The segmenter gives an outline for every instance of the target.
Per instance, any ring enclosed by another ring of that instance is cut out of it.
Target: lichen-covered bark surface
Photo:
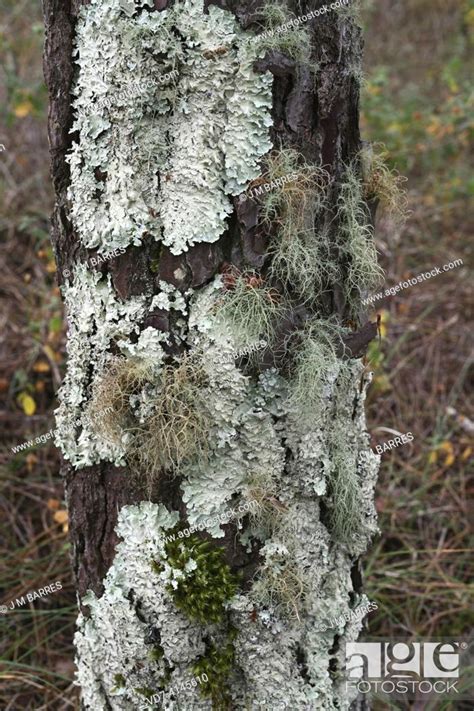
[[[93,0],[87,3],[44,0],[46,30],[45,73],[50,95],[49,127],[56,202],[52,235],[68,319],[68,370],[60,392],[58,444],[63,451],[74,565],[81,604],[76,641],[79,680],[86,709],[135,709],[144,704],[171,709],[342,709],[350,707],[343,674],[345,642],[355,640],[363,621],[348,621],[326,631],[324,621],[342,616],[365,602],[357,563],[376,529],[373,492],[378,465],[365,429],[364,396],[370,377],[361,361],[376,326],[365,323],[359,299],[377,276],[368,207],[359,162],[358,106],[361,34],[352,12],[328,12],[292,30],[293,48],[303,42],[310,52],[304,59],[286,43],[269,45],[254,39],[268,16],[259,10],[260,2],[203,2],[199,0]],[[288,18],[318,9],[320,2],[286,6]]]

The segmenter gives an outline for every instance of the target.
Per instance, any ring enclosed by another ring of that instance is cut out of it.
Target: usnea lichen
[[[281,296],[277,290],[264,283],[262,279],[252,272],[248,272],[235,276],[225,293],[220,306],[220,314],[227,322],[240,346],[248,346],[263,337],[266,342],[271,342],[278,318],[284,313],[285,307]]]
[[[237,710],[251,703],[259,707],[280,708],[282,690],[292,705],[319,709],[348,708],[349,699],[328,670],[342,667],[344,659],[334,648],[334,634],[318,631],[322,620],[351,609],[352,560],[363,552],[376,529],[373,490],[379,458],[370,451],[363,410],[363,365],[356,359],[343,364],[336,351],[342,332],[326,322],[312,321],[294,347],[296,371],[301,379],[301,398],[295,397],[295,383],[271,368],[256,377],[242,373],[232,356],[240,342],[222,303],[226,290],[221,276],[179,306],[188,319],[180,338],[190,356],[202,358],[203,379],[199,385],[202,411],[209,417],[207,458],[182,462],[178,472],[188,525],[200,524],[215,539],[223,536],[222,526],[207,519],[220,513],[232,500],[247,499],[258,485],[265,491],[263,500],[270,503],[263,520],[255,517],[235,522],[237,534],[250,551],[256,540],[261,546],[261,565],[248,591],[233,595],[232,571],[215,573],[226,594],[193,599],[185,583],[200,569],[191,550],[181,562],[170,565],[164,539],[178,523],[179,515],[152,503],[122,509],[117,532],[123,538],[99,601],[90,593],[84,601],[92,607],[90,619],[80,619],[78,637],[79,676],[87,708],[112,708],[126,711],[143,700],[143,690],[163,692],[177,680],[189,679],[195,664],[206,657],[206,636],[215,611],[226,607],[225,617],[237,631],[233,644],[237,674],[207,689],[211,700],[187,689],[178,701],[190,709],[209,708],[213,695],[222,693]],[[109,279],[80,269],[65,294],[70,307],[72,369],[68,382],[78,388],[79,409],[90,394],[83,348],[101,345],[91,358],[95,388],[113,362],[108,351],[114,342],[125,361],[143,364],[133,376],[125,370],[122,387],[146,420],[149,415],[148,378],[157,383],[167,367],[166,334],[150,328],[139,334],[134,324],[145,316],[152,302],[168,307],[181,301],[168,287],[148,301],[144,298],[124,304],[113,294]],[[355,638],[361,623],[349,622],[338,630],[342,644]],[[153,630],[159,630],[161,652],[145,641],[153,637]],[[222,650],[227,643],[224,630],[212,642]],[[109,651],[107,630],[120,629]],[[181,593],[179,601],[171,591],[173,579]],[[150,566],[152,559],[164,566],[152,573]],[[335,415],[344,438],[336,437]],[[325,503],[324,510],[314,504],[319,497]],[[305,659],[305,675],[301,673],[301,657]],[[297,532],[289,523],[298,522]]]
[[[285,383],[273,370],[261,376],[259,389],[254,394],[254,405],[276,418],[267,422],[267,435],[259,431],[253,452],[255,472],[246,476],[246,464],[253,461],[244,455],[243,469],[234,480],[213,475],[218,469],[207,470],[189,467],[183,487],[188,494],[189,519],[198,520],[205,501],[219,502],[220,489],[245,494],[245,486],[259,482],[278,497],[279,514],[272,526],[262,527],[258,520],[251,521],[246,536],[268,537],[261,551],[263,563],[249,591],[231,596],[235,589],[228,571],[225,594],[213,602],[220,611],[226,598],[226,616],[236,632],[232,647],[237,675],[227,678],[225,660],[221,660],[227,681],[217,678],[203,690],[212,697],[229,699],[233,709],[245,709],[249,702],[259,708],[280,708],[282,693],[291,705],[325,710],[349,707],[349,699],[328,671],[335,665],[340,669],[344,660],[339,651],[334,651],[334,634],[318,631],[322,620],[351,610],[351,568],[353,558],[362,552],[376,527],[372,500],[378,457],[370,453],[364,427],[363,396],[359,384],[363,366],[356,360],[352,366],[352,385],[338,389],[337,377],[329,378],[332,387],[323,389],[318,418],[295,419],[287,404]],[[168,551],[163,537],[175,531],[179,516],[156,504],[142,504],[138,507],[125,507],[120,514],[118,533],[126,540],[119,546],[115,563],[107,576],[104,596],[93,604],[91,618],[80,622],[79,643],[79,679],[98,709],[103,689],[116,688],[114,676],[121,673],[126,683],[111,696],[114,709],[129,709],[134,688],[162,689],[159,681],[165,673],[163,658],[171,665],[171,680],[185,678],[189,668],[204,668],[208,647],[204,639],[213,611],[206,598],[202,614],[193,614],[199,607],[197,599],[186,599],[192,593],[199,595],[199,585],[192,590],[185,585],[200,571],[194,546]],[[332,530],[333,521],[324,522],[314,501],[315,490],[329,505],[333,499],[332,480],[333,441],[330,433],[335,398],[351,448],[346,462],[356,461],[362,509],[349,538],[337,543]],[[212,304],[218,284],[201,293],[190,310],[192,322],[197,328],[196,340],[204,339],[211,349],[226,341],[223,326],[218,327],[204,304]],[[158,659],[159,668],[130,661],[144,658],[149,621],[160,630],[163,656]],[[276,444],[284,437],[291,458],[286,469],[283,461],[257,457],[272,432]],[[120,631],[116,644],[125,649],[109,668],[102,642],[96,649],[98,638],[119,625]],[[210,708],[207,698],[187,693],[178,700],[189,709]],[[349,622],[338,629],[340,645],[355,638],[362,622]],[[212,643],[220,654],[228,644],[224,635]],[[218,399],[218,388],[213,396],[221,409],[228,400],[225,393]],[[242,399],[244,393],[238,391],[234,402],[229,404],[229,415]],[[219,459],[228,469],[236,466],[238,459]],[[256,473],[269,470],[276,486]],[[175,625],[185,625],[186,632],[176,636]],[[172,579],[180,593],[179,601],[174,599]],[[235,444],[242,457],[245,438]],[[159,562],[154,574],[150,572],[150,560]],[[305,675],[301,675],[300,658],[305,657]],[[238,371],[232,364],[224,363],[232,374]],[[120,625],[116,615],[122,615],[128,622]],[[134,643],[120,639],[123,631]]]
[[[150,502],[121,508],[115,533],[121,538],[100,599],[90,591],[82,600],[90,615],[80,615],[77,635],[78,671],[86,709],[130,711],[160,691],[163,708],[210,709],[310,708],[315,711],[348,709],[352,699],[343,686],[344,642],[355,640],[362,621],[340,621],[337,630],[321,632],[321,621],[348,613],[357,598],[351,574],[354,560],[363,552],[376,529],[373,493],[379,458],[370,451],[363,410],[367,379],[360,359],[342,360],[341,343],[346,330],[316,313],[290,336],[289,369],[240,367],[236,352],[263,337],[271,345],[295,295],[306,304],[333,282],[345,283],[345,296],[353,305],[378,275],[364,195],[353,165],[337,186],[339,200],[333,222],[319,233],[313,228],[327,208],[329,176],[290,150],[271,155],[262,174],[259,161],[269,149],[271,76],[253,71],[253,61],[265,49],[248,37],[231,14],[211,4],[204,13],[202,0],[180,0],[161,12],[150,12],[150,2],[129,3],[129,12],[119,0],[94,0],[80,11],[76,47],[78,71],[74,104],[78,140],[70,154],[72,218],[84,245],[104,251],[153,239],[179,254],[198,242],[215,242],[224,231],[231,206],[229,197],[245,190],[253,179],[273,180],[296,168],[299,177],[268,195],[261,205],[264,224],[274,232],[265,275],[249,272],[219,276],[194,293],[183,293],[161,280],[155,293],[122,301],[114,291],[111,278],[78,267],[65,291],[70,327],[68,372],[61,394],[59,442],[75,468],[104,460],[145,471],[172,470],[181,499],[179,513]],[[229,506],[248,499],[259,502],[258,514],[237,518],[225,529],[217,517]],[[155,310],[173,312],[173,338],[156,328],[139,326]],[[97,428],[70,426],[82,410],[97,414],[103,406],[108,412]],[[184,688],[177,699],[173,688],[205,670],[210,680],[200,689]],[[258,553],[258,567],[241,587],[235,570]],[[236,544],[235,564],[224,560],[223,536]],[[203,534],[165,540],[185,526],[199,526]]]
[[[385,212],[397,223],[403,224],[407,216],[407,197],[403,185],[407,179],[394,170],[391,170],[387,163],[388,152],[382,144],[372,144],[364,147],[359,154],[363,179],[364,196],[367,201],[377,200]]]
[[[290,400],[296,411],[300,411],[306,417],[318,417],[322,409],[323,402],[327,397],[334,382],[338,379],[341,385],[350,385],[350,376],[347,365],[337,353],[337,349],[344,351],[343,340],[344,330],[334,322],[322,319],[311,319],[306,324],[304,330],[296,333],[295,341],[298,337],[301,343],[295,350]]]
[[[72,129],[79,136],[68,157],[71,169],[70,201],[73,222],[85,246],[105,251],[142,242],[147,235],[167,245],[174,254],[179,254],[195,243],[216,241],[224,231],[227,217],[232,211],[229,195],[238,195],[259,172],[259,160],[271,147],[269,136],[272,78],[270,73],[255,73],[252,64],[262,50],[244,41],[246,36],[232,14],[211,4],[204,13],[203,0],[179,0],[162,12],[152,12],[148,2],[143,2],[140,12],[125,13],[119,0],[94,0],[81,9],[76,32],[76,57],[78,72],[74,93],[75,120]]]
[[[308,67],[315,73],[319,68],[319,64],[311,61],[312,48],[310,29],[304,25],[297,25],[287,28],[282,32],[278,31],[296,17],[285,4],[277,1],[263,3],[261,10],[265,30],[260,35],[256,35],[253,41],[267,50],[279,51],[294,60]]]
[[[273,233],[269,251],[271,261],[269,273],[271,278],[281,283],[285,289],[289,288],[305,300],[314,300],[328,281],[333,275],[330,268],[332,264],[328,236],[317,222],[327,204],[327,198],[330,181],[328,173],[320,167],[308,164],[293,148],[277,151],[270,155],[266,163],[267,169],[262,179],[274,183],[285,176],[292,176],[292,180],[286,180],[278,187],[267,192],[262,201],[262,219]]]
[[[77,266],[74,284],[63,289],[69,325],[68,342],[68,369],[59,393],[60,406],[56,413],[58,430],[56,440],[66,458],[77,466],[87,466],[103,458],[118,462],[123,461],[123,452],[120,446],[96,437],[85,416],[84,407],[90,398],[90,366],[94,367],[97,373],[105,367],[111,343],[116,339],[128,340],[131,335],[138,333],[137,321],[145,314],[146,297],[135,297],[125,303],[115,296],[109,276],[104,280],[98,272],[89,272],[85,266]],[[83,420],[82,429],[76,425],[77,420]],[[157,352],[158,361],[161,355]]]
[[[67,284],[63,289],[69,327],[68,340],[68,369],[59,393],[60,406],[56,413],[58,426],[56,440],[66,458],[76,467],[87,466],[106,459],[117,464],[126,464],[127,430],[117,429],[117,419],[127,397],[127,389],[131,392],[150,377],[150,372],[158,373],[163,366],[166,355],[165,347],[168,343],[169,335],[149,326],[140,332],[139,323],[150,310],[150,300],[146,296],[134,297],[125,302],[117,296],[112,286],[110,274],[104,277],[99,273],[89,271],[85,265],[78,265],[75,270],[73,284]],[[102,386],[112,374],[121,386],[110,390]],[[109,353],[113,345],[118,352],[118,359]],[[126,362],[125,370],[116,364]],[[120,356],[132,358],[121,361]],[[128,367],[132,361],[135,368]]]
[[[107,416],[97,420],[96,430],[97,434],[112,442],[123,446],[127,463],[140,479],[145,477],[150,493],[154,482],[163,470],[176,472],[183,461],[205,456],[207,449],[207,436],[210,419],[202,402],[202,390],[206,383],[206,375],[198,358],[185,354],[172,363],[161,364],[160,368],[146,357],[112,358],[97,385],[89,407],[90,412],[101,411],[107,404]]]
[[[340,186],[336,221],[337,227],[337,244],[341,261],[346,264],[343,272],[345,296],[352,315],[356,312],[360,305],[360,300],[364,293],[371,290],[381,283],[383,278],[383,271],[377,262],[377,253],[373,238],[373,228],[371,224],[367,205],[364,199],[361,183],[354,164],[346,168],[344,179]]]

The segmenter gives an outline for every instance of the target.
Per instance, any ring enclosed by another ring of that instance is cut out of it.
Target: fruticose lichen
[[[149,369],[159,372],[166,355],[164,348],[168,342],[169,335],[151,327],[140,331],[139,324],[150,308],[150,299],[144,296],[134,297],[125,302],[116,295],[111,283],[110,275],[103,277],[100,273],[89,271],[85,265],[78,265],[75,270],[73,284],[67,284],[63,289],[68,321],[68,369],[59,393],[60,406],[56,413],[58,427],[55,440],[66,458],[76,467],[87,466],[102,460],[108,460],[118,464],[125,464],[127,433],[121,431],[117,437],[109,437],[101,424],[106,425],[117,413],[108,409],[111,404],[117,407],[121,392],[110,393],[112,398],[94,402],[94,392],[116,361],[109,351],[114,345],[120,355],[140,358],[146,354]],[[96,415],[97,426],[91,425],[91,415]]]
[[[282,697],[295,708],[328,709],[348,707],[349,700],[328,671],[334,666],[342,668],[344,641],[354,640],[362,621],[351,622],[339,628],[340,642],[336,650],[332,633],[319,631],[322,620],[351,610],[351,565],[376,530],[373,491],[379,458],[371,453],[364,425],[363,397],[359,382],[364,370],[359,360],[349,364],[350,379],[338,380],[339,362],[328,372],[316,407],[307,408],[305,417],[288,397],[288,382],[272,368],[261,374],[257,381],[242,374],[234,362],[221,357],[236,348],[232,333],[216,310],[223,292],[221,277],[190,298],[188,347],[207,354],[203,362],[208,378],[204,399],[214,420],[209,433],[210,450],[207,461],[190,463],[179,470],[189,526],[201,523],[206,534],[218,538],[224,534],[219,524],[207,522],[230,501],[245,500],[257,480],[277,496],[275,524],[266,527],[256,518],[236,522],[243,543],[260,540],[262,561],[248,592],[240,591],[225,603],[226,618],[235,630],[235,675],[229,680],[227,693],[233,708],[284,708]],[[125,507],[120,514],[119,535],[128,534],[106,579],[104,596],[93,604],[91,619],[82,622],[79,637],[79,678],[97,704],[102,689],[116,688],[113,675],[122,674],[127,684],[114,692],[113,708],[126,709],[135,687],[157,689],[153,666],[139,664],[145,653],[146,619],[160,630],[164,657],[173,666],[172,680],[185,674],[178,660],[190,667],[205,654],[204,636],[212,629],[212,614],[206,623],[195,598],[183,604],[186,577],[197,574],[198,567],[190,548],[182,560],[185,569],[171,565],[164,541],[165,520],[169,533],[178,520],[178,513],[167,514],[162,506],[142,503],[139,507]],[[320,496],[330,513],[338,504],[337,484],[344,488],[344,476],[350,476],[357,487],[358,515],[352,522],[351,537],[339,536],[332,516],[321,514],[313,499]],[[115,644],[125,648],[109,670],[98,640],[108,630],[119,628]],[[332,433],[335,401],[348,449],[336,449]],[[210,702],[197,693],[178,700],[187,709],[210,708]],[[225,629],[215,632],[212,644],[225,648]],[[183,594],[178,605],[171,590],[172,579]],[[175,626],[182,625],[188,631],[178,639]],[[163,566],[150,573],[151,560]],[[124,628],[116,616],[124,614],[127,621]],[[223,603],[217,594],[214,604],[218,610]],[[122,630],[134,643],[121,638]],[[300,668],[302,655],[305,660],[305,672]],[[230,587],[223,598],[238,589]],[[196,602],[196,616],[190,611]],[[118,607],[110,599],[122,601]]]
[[[278,51],[316,72],[319,68],[317,63],[311,61],[312,46],[310,29],[306,26],[297,22],[294,13],[290,12],[287,6],[279,1],[273,1],[264,3],[261,9],[265,29],[260,35],[256,35],[252,41],[268,50]],[[296,22],[293,26],[289,25],[292,21]]]
[[[271,258],[270,274],[272,278],[280,281],[284,286],[288,285],[301,297],[306,300],[314,299],[335,274],[332,265],[328,235],[318,224],[318,219],[327,204],[327,200],[330,178],[327,172],[320,167],[309,164],[294,149],[285,149],[271,154],[267,161],[267,170],[264,176],[266,180],[275,182],[284,176],[292,175],[292,180],[286,181],[276,188],[267,192],[262,201],[262,217],[265,223],[274,229],[269,251]]]
[[[371,144],[363,148],[359,154],[363,179],[364,196],[367,201],[375,200],[379,202],[383,210],[397,223],[403,224],[407,216],[407,197],[403,185],[407,179],[394,170],[391,170],[387,163],[388,151],[381,144]]]
[[[148,0],[136,3],[135,12],[125,13],[119,0],[94,0],[81,9],[76,31],[76,59],[78,70],[74,91],[75,120],[71,130],[79,135],[68,157],[71,168],[70,200],[73,223],[85,246],[105,251],[140,243],[148,236],[167,245],[174,254],[179,254],[198,242],[215,242],[223,232],[232,207],[229,195],[238,195],[259,172],[259,160],[271,147],[269,136],[272,78],[269,72],[255,73],[252,64],[265,51],[245,41],[246,35],[232,14],[211,4],[204,13],[203,0],[178,0],[162,12],[152,12]]]
[[[271,181],[294,169],[300,172],[261,202],[263,227],[269,230],[270,246],[262,273],[241,269],[214,276],[193,293],[159,279],[155,291],[123,301],[114,291],[112,278],[78,265],[64,288],[69,323],[68,370],[60,395],[58,443],[75,469],[108,460],[133,476],[135,469],[171,473],[179,511],[149,501],[120,509],[116,531],[120,539],[100,597],[88,591],[76,634],[78,674],[86,710],[130,711],[146,703],[167,709],[298,709],[310,711],[345,711],[353,700],[344,687],[344,642],[355,640],[363,622],[347,614],[360,602],[351,570],[377,528],[372,496],[380,457],[371,452],[363,408],[369,378],[360,359],[349,358],[342,345],[349,328],[330,319],[322,306],[324,292],[340,284],[351,309],[379,275],[367,208],[354,163],[337,182],[293,151],[283,150],[258,164],[269,149],[271,76],[254,72],[253,62],[262,52],[230,13],[200,0],[178,0],[161,12],[152,12],[149,1],[93,0],[79,12],[76,45],[78,73],[74,93],[76,143],[70,154],[72,220],[83,244],[103,252],[152,239],[159,243],[149,252],[153,273],[163,244],[176,256],[198,242],[215,242],[224,232],[233,196],[245,191],[254,179]],[[284,345],[285,367],[237,356],[263,337],[271,350],[278,338]],[[225,509],[247,501],[257,501],[259,510],[225,525],[218,520]],[[170,314],[171,332],[141,324],[158,311]],[[205,672],[209,677],[199,690],[190,684],[177,694],[178,686]],[[326,214],[329,193],[339,195],[335,213]],[[199,528],[199,533],[180,537],[184,527]],[[337,629],[322,628],[326,620],[337,618]]]
[[[177,471],[184,461],[205,457],[207,450],[207,438],[210,419],[202,402],[202,394],[207,378],[199,357],[185,354],[160,367],[146,355],[111,359],[97,386],[89,407],[93,411],[100,411],[107,404],[108,416],[98,419],[96,430],[97,434],[117,444],[122,444],[127,462],[132,469],[141,479],[143,471],[151,493],[154,481],[162,470]]]
[[[284,313],[285,308],[281,295],[274,289],[263,283],[262,279],[252,272],[235,275],[229,275],[227,279],[229,283],[220,307],[220,314],[227,322],[239,345],[245,347],[262,338],[268,342],[272,340],[278,318]]]
[[[340,186],[337,215],[337,239],[339,252],[341,260],[345,261],[344,280],[344,291],[349,306],[353,313],[357,310],[362,296],[381,283],[383,276],[383,271],[378,264],[376,248],[373,239],[373,228],[371,224],[368,208],[364,198],[361,183],[355,165],[353,164],[346,168],[344,179]]]

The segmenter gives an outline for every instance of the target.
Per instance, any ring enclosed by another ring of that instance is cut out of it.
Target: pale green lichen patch
[[[370,449],[363,408],[367,378],[360,360],[342,358],[345,327],[324,317],[321,294],[338,282],[352,309],[379,275],[364,196],[354,165],[349,166],[338,185],[291,150],[270,157],[262,176],[259,163],[270,147],[271,76],[252,70],[260,43],[249,41],[232,14],[202,0],[179,0],[161,12],[149,12],[150,2],[93,1],[79,13],[76,48],[78,71],[74,102],[77,142],[70,153],[72,217],[83,244],[103,250],[140,243],[148,236],[179,254],[198,242],[214,242],[223,234],[231,207],[230,196],[243,192],[254,178],[281,180],[289,169],[298,173],[261,202],[264,222],[271,234],[268,271],[219,275],[199,291],[183,293],[161,280],[157,293],[122,301],[113,290],[111,278],[78,267],[65,292],[70,327],[68,372],[60,395],[59,440],[66,457],[76,468],[106,460],[135,469],[172,473],[181,492],[180,513],[150,502],[121,509],[116,532],[121,539],[100,598],[89,592],[83,601],[91,615],[80,615],[77,635],[78,675],[87,709],[128,711],[144,703],[144,697],[163,691],[163,708],[203,709],[220,708],[346,710],[351,702],[340,680],[345,642],[355,639],[362,621],[348,618],[356,597],[350,570],[376,530],[373,491],[379,459]],[[236,355],[263,337],[272,349],[280,338],[285,356],[282,370]],[[239,517],[224,532],[235,537],[236,551],[209,539],[225,537],[219,518],[226,508],[250,499],[259,503],[258,514]],[[190,687],[176,696],[170,689],[200,670],[210,674],[202,695]],[[171,334],[140,326],[149,315],[164,310],[170,314]],[[85,420],[81,431],[74,419],[108,405],[112,413],[93,429]],[[185,526],[202,528],[202,534],[165,541]],[[336,214],[326,215],[328,193],[337,190]],[[300,321],[293,312],[295,296],[306,304]],[[341,618],[334,629],[320,629],[326,619]],[[244,587],[238,583],[237,564],[248,574]],[[256,574],[246,562],[254,562],[259,551]]]
[[[203,400],[213,421],[208,433],[209,445],[207,462],[197,462],[181,468],[184,480],[181,486],[189,520],[192,525],[203,522],[210,533],[216,537],[224,535],[218,523],[209,526],[208,519],[222,513],[232,496],[241,493],[245,482],[253,473],[268,469],[280,474],[284,465],[284,450],[270,412],[263,407],[266,395],[261,384],[244,375],[235,364],[232,355],[238,348],[238,341],[218,310],[222,294],[222,281],[218,278],[193,299],[190,307],[189,340],[194,350],[207,354],[202,362],[208,378],[208,384],[203,391]]]
[[[119,462],[123,460],[120,447],[97,438],[83,415],[85,406],[90,396],[90,372],[99,373],[106,365],[108,349],[115,339],[124,338],[128,339],[132,333],[137,332],[136,322],[145,312],[145,297],[136,297],[124,303],[114,295],[110,277],[104,279],[98,272],[91,272],[81,265],[76,268],[73,286],[65,286],[64,293],[69,328],[68,339],[68,365],[66,375],[59,393],[60,406],[56,413],[58,430],[55,438],[65,457],[76,466],[87,466],[103,458]],[[76,420],[83,420],[82,430],[76,426]]]
[[[74,90],[75,121],[72,129],[79,136],[68,157],[71,168],[70,196],[74,224],[84,244],[104,251],[141,243],[147,233],[168,246],[174,254],[179,254],[195,243],[216,241],[224,231],[232,206],[229,195],[238,195],[259,172],[259,160],[271,147],[269,136],[272,76],[268,73],[256,74],[251,66],[261,51],[244,40],[246,36],[232,14],[212,5],[204,13],[203,0],[179,0],[163,12],[149,12],[145,6],[139,14],[124,13],[118,0],[94,0],[81,10],[77,27],[76,48],[78,75]]]
[[[94,397],[104,377],[118,358],[134,359],[156,374],[161,369],[165,356],[164,346],[168,343],[168,335],[150,327],[140,333],[139,324],[148,312],[148,300],[146,296],[134,297],[125,302],[116,295],[111,283],[111,276],[103,277],[100,273],[89,271],[85,265],[80,265],[75,269],[73,283],[63,287],[69,328],[67,372],[59,393],[60,408],[56,411],[58,429],[55,439],[66,457],[77,469],[106,459],[120,465],[125,463],[126,432],[115,437],[109,437],[103,428],[113,419],[117,398],[122,397],[120,392],[105,392],[98,398]],[[110,350],[114,345],[119,355],[111,357]],[[96,426],[91,426],[91,414],[96,414]]]
[[[85,708],[95,711],[110,709],[125,711],[138,707],[145,702],[137,690],[149,689],[153,692],[164,691],[165,708],[173,708],[173,696],[166,688],[192,679],[192,665],[205,650],[201,629],[176,608],[165,586],[151,571],[150,561],[166,558],[164,536],[177,524],[178,514],[167,510],[164,506],[144,502],[136,506],[124,506],[119,514],[116,532],[123,541],[118,544],[114,561],[104,581],[104,591],[100,599],[90,590],[81,602],[89,608],[89,617],[80,614],[75,638],[78,668],[77,678],[82,688]],[[184,708],[202,709],[208,708],[196,691],[184,689],[179,695]],[[157,643],[159,638],[159,654],[154,653]]]
[[[114,710],[125,711],[140,703],[143,690],[163,691],[171,709],[174,699],[166,697],[166,683],[188,678],[196,664],[206,665],[208,650],[227,645],[223,618],[236,630],[231,651],[238,673],[226,678],[227,660],[222,658],[222,677],[205,687],[210,699],[225,698],[235,708],[280,708],[282,696],[295,708],[348,709],[350,700],[339,680],[344,642],[355,639],[362,621],[339,622],[336,630],[319,630],[324,620],[347,614],[351,608],[351,567],[376,530],[373,491],[379,460],[370,450],[363,409],[367,381],[361,360],[344,360],[338,355],[344,331],[328,321],[309,320],[291,345],[292,375],[285,377],[273,367],[258,375],[241,371],[234,356],[242,341],[222,303],[226,293],[221,276],[187,298],[161,283],[161,293],[152,298],[132,299],[124,305],[114,294],[109,280],[79,267],[65,293],[70,312],[70,366],[63,400],[78,409],[88,401],[91,389],[111,366],[110,346],[115,343],[127,365],[121,389],[138,422],[146,423],[160,394],[160,380],[168,368],[175,376],[184,356],[165,356],[166,335],[149,328],[138,334],[138,325],[151,307],[177,310],[188,323],[178,333],[189,359],[198,361],[202,376],[193,399],[206,421],[207,457],[184,458],[177,467],[188,526],[200,524],[216,539],[225,533],[215,518],[233,501],[252,498],[251,490],[259,485],[266,508],[263,519],[256,516],[238,521],[236,535],[249,551],[254,544],[260,548],[260,565],[247,590],[236,596],[232,569],[220,563],[202,568],[197,555],[207,556],[213,546],[200,551],[197,536],[187,553],[180,542],[170,556],[164,541],[180,518],[154,503],[122,508],[117,531],[124,540],[106,577],[104,594],[99,600],[91,594],[84,600],[91,608],[91,618],[80,618],[78,642],[79,679],[83,687],[86,708],[106,708],[105,695]],[[187,689],[178,701],[187,709],[210,709],[210,701]],[[160,650],[152,650],[146,641],[155,629],[160,631]],[[198,592],[204,579],[213,581],[223,593],[213,596],[210,587]],[[212,626],[212,646],[205,646]],[[92,359],[92,382],[86,363]],[[334,646],[335,634],[340,636],[339,646]],[[123,453],[129,442],[120,440]]]
[[[223,699],[234,708],[282,708],[282,697],[294,708],[348,709],[351,702],[333,669],[342,669],[344,642],[356,639],[361,620],[341,622],[335,630],[319,631],[324,620],[350,614],[353,561],[365,548],[376,527],[372,493],[379,459],[371,454],[365,429],[363,405],[365,387],[359,388],[363,367],[358,360],[347,366],[352,380],[339,383],[337,372],[327,374],[317,406],[320,410],[303,419],[288,401],[288,385],[274,369],[263,373],[255,384],[233,364],[217,357],[232,348],[232,338],[213,309],[222,287],[219,278],[193,298],[190,305],[190,340],[197,352],[206,349],[209,374],[214,376],[205,397],[215,414],[215,430],[210,433],[211,450],[210,463],[183,468],[183,487],[190,525],[215,512],[233,493],[248,497],[248,488],[258,482],[275,501],[267,512],[271,524],[263,526],[258,517],[247,522],[246,541],[256,537],[264,544],[260,551],[262,562],[248,591],[233,596],[232,572],[216,560],[215,568],[197,560],[199,555],[208,556],[212,549],[194,536],[190,548],[182,538],[168,551],[163,537],[177,531],[178,515],[152,503],[122,509],[117,531],[124,539],[106,579],[104,596],[98,601],[91,595],[92,613],[90,620],[81,619],[78,636],[79,678],[90,708],[100,708],[105,688],[114,709],[131,709],[134,688],[160,688],[165,662],[171,667],[172,681],[185,676],[189,668],[205,668],[213,649],[228,649],[224,633],[212,634],[213,646],[208,647],[206,616],[225,612],[235,632],[230,650],[238,674],[227,676],[226,659],[218,657],[223,673],[203,690],[212,699]],[[332,483],[334,453],[331,429],[336,404],[351,447],[347,462],[355,462],[356,471],[342,471],[343,476],[356,476],[360,514],[353,522],[352,538],[338,542],[332,521],[322,518],[314,493],[336,504]],[[160,630],[163,655],[157,659],[158,669],[144,661],[149,624]],[[178,702],[188,709],[211,708],[210,701],[188,694]],[[222,596],[213,599],[210,589],[200,596],[200,586],[210,580],[222,587]],[[105,642],[107,630],[120,628],[110,650]],[[251,441],[242,434],[247,424],[255,438]],[[116,677],[121,674],[126,683],[117,688]],[[234,435],[236,457],[229,456]],[[217,537],[222,534],[218,525],[210,531]],[[334,647],[334,634],[340,635],[340,644]],[[288,448],[286,466],[282,443]],[[126,652],[116,653],[115,643]],[[156,562],[150,573],[150,561]]]

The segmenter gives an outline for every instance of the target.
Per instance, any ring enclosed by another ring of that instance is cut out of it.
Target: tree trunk
[[[367,377],[361,359],[376,327],[365,322],[361,299],[377,277],[368,206],[361,171],[358,119],[361,34],[352,10],[323,11],[282,34],[254,36],[320,7],[320,3],[292,3],[281,16],[250,0],[216,2],[148,0],[43,0],[46,29],[45,71],[50,97],[49,130],[56,201],[52,235],[68,320],[68,368],[59,398],[57,441],[63,453],[74,567],[81,604],[76,638],[78,675],[86,709],[134,709],[151,699],[169,709],[253,708],[342,709],[352,703],[344,679],[345,643],[356,639],[363,621],[353,610],[364,604],[358,560],[376,528],[372,494],[379,461],[370,449],[363,408]]]

